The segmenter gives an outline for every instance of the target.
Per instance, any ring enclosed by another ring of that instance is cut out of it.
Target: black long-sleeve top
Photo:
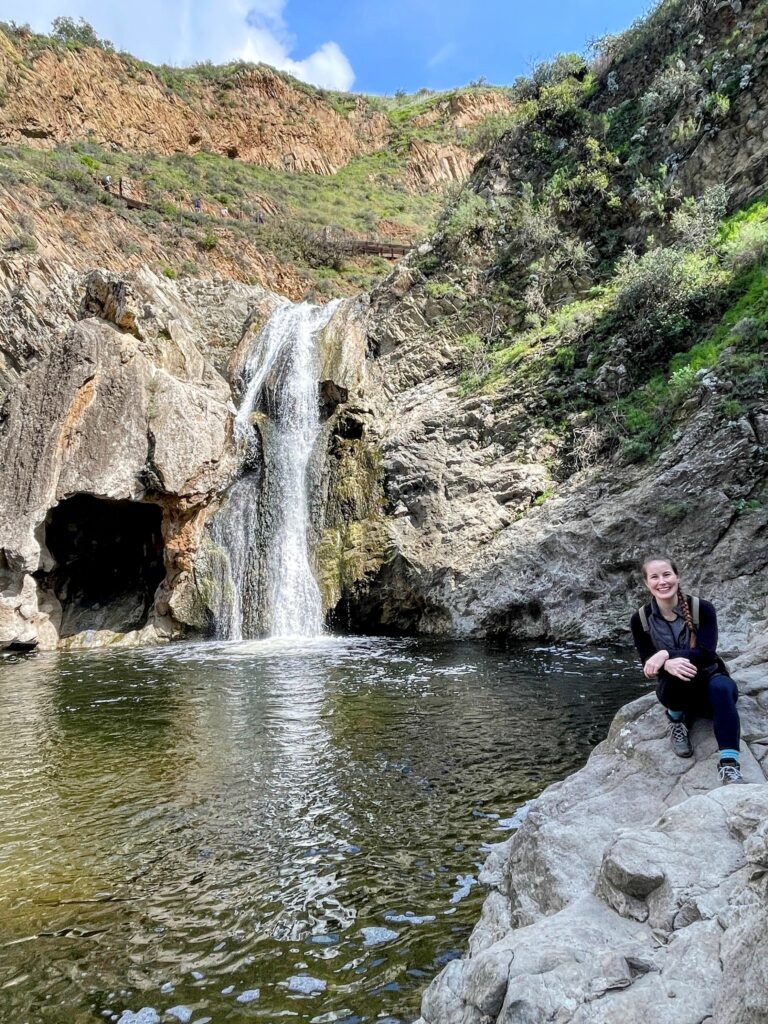
[[[699,670],[721,665],[721,661],[716,652],[718,637],[717,619],[715,609],[710,602],[700,599],[699,606],[699,626],[696,632],[696,646],[683,650],[668,648],[671,657],[685,657]],[[659,649],[655,645],[651,635],[643,629],[639,613],[636,611],[632,616],[630,623],[635,645],[643,665]],[[658,612],[658,606],[653,598],[651,602],[654,612]]]

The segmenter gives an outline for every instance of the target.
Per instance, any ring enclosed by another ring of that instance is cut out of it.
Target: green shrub
[[[728,97],[718,92],[707,95],[702,106],[703,112],[716,123],[724,121],[730,110],[731,102]]]
[[[210,229],[206,231],[202,237],[198,239],[197,244],[200,249],[204,251],[210,251],[217,247],[218,241],[216,234]]]
[[[483,152],[490,150],[506,133],[519,124],[522,118],[519,112],[503,114],[495,114],[484,119],[463,135],[462,142],[468,149]]]
[[[7,239],[3,244],[3,250],[8,253],[23,254],[29,254],[37,251],[38,245],[37,241],[32,235],[25,232],[21,232]]]
[[[492,214],[485,200],[475,192],[469,189],[464,189],[453,207],[449,210],[443,225],[443,230],[447,239],[455,240],[475,239],[492,224]]]
[[[653,450],[653,445],[649,441],[636,438],[622,439],[621,446],[621,453],[623,461],[627,463],[633,463],[642,461],[650,456]]]
[[[572,53],[558,54],[551,60],[542,62],[536,65],[531,76],[534,84],[540,89],[550,86],[556,86],[570,79],[577,79],[584,78],[588,71],[588,66],[585,60],[580,54]]]
[[[165,266],[162,270],[163,276],[171,280],[175,280],[178,276],[176,270],[169,266]]]
[[[665,211],[665,192],[659,180],[646,177],[641,174],[635,181],[630,196],[634,204],[639,210],[639,217],[641,221],[662,219]]]
[[[670,131],[670,138],[673,143],[678,146],[683,146],[696,137],[699,131],[699,126],[697,120],[693,117],[688,117],[674,123]]]
[[[52,178],[60,181],[73,190],[82,199],[96,200],[101,190],[97,186],[92,177],[80,164],[75,164],[66,159],[54,165],[49,172]]]
[[[696,252],[683,252],[672,248],[656,247],[640,257],[628,250],[619,262],[615,279],[614,310],[624,332],[631,337],[642,341],[644,352],[654,360],[663,355],[667,343],[684,333],[690,326],[690,314],[693,306],[704,298],[712,281],[712,260]]]
[[[541,493],[533,500],[532,504],[538,507],[546,503],[547,500],[554,495],[555,489],[551,487]]]
[[[700,198],[687,197],[671,217],[671,225],[680,245],[691,250],[705,249],[712,242],[719,232],[720,224],[727,210],[728,190],[724,184],[709,187]]]
[[[737,420],[747,414],[748,410],[740,400],[736,399],[724,399],[720,405],[720,410],[724,420],[733,421]]]
[[[114,52],[114,45],[107,40],[100,39],[96,34],[92,26],[81,17],[78,21],[66,16],[61,16],[53,20],[51,34],[52,38],[65,44],[77,47],[97,47],[108,52]]]
[[[722,246],[724,262],[730,269],[738,273],[748,270],[753,267],[764,265],[768,254],[768,221],[752,221],[744,224],[739,231]]]
[[[432,298],[440,298],[454,293],[458,290],[453,283],[448,281],[439,281],[432,279],[425,283],[424,290],[427,295]]]

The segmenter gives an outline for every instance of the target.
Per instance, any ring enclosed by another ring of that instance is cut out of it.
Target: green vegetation
[[[417,140],[474,148],[481,137],[455,127],[453,114],[465,95],[496,93],[508,97],[509,90],[495,89],[482,82],[440,94],[424,89],[411,96],[377,97],[319,89],[278,71],[240,61],[218,66],[206,61],[187,68],[155,67],[126,53],[115,53],[112,44],[99,38],[87,21],[63,17],[55,19],[49,35],[35,34],[28,26],[0,21],[0,28],[18,50],[22,62],[31,67],[45,50],[59,53],[94,48],[110,55],[109,71],[127,86],[132,82],[156,87],[191,104],[198,114],[216,118],[221,111],[247,103],[246,90],[254,73],[267,71],[344,118],[385,117],[382,149],[353,160],[332,176],[253,166],[234,157],[205,152],[165,157],[153,153],[133,154],[80,140],[45,153],[21,145],[0,155],[0,176],[7,185],[21,184],[44,190],[48,208],[70,210],[100,201],[122,216],[121,205],[99,186],[100,177],[130,178],[148,209],[129,214],[166,244],[181,233],[193,236],[200,252],[227,251],[227,236],[238,250],[240,237],[295,267],[311,288],[343,293],[370,287],[389,267],[381,258],[342,258],[338,238],[393,233],[399,240],[426,236],[433,230],[442,199],[438,190],[418,193],[409,179],[411,146]],[[298,115],[290,93],[286,93],[284,115],[288,123]],[[226,207],[231,217],[223,224],[210,207]],[[193,198],[200,198],[209,216],[193,213]],[[7,92],[0,94],[0,105],[9,101]]]
[[[3,247],[4,252],[12,254],[29,254],[37,251],[37,241],[33,236],[25,232],[20,232],[3,241]]]
[[[493,152],[443,212],[434,249],[417,260],[426,295],[457,284],[468,299],[457,307],[427,308],[434,330],[454,347],[460,393],[486,392],[509,409],[511,444],[525,447],[515,436],[542,430],[557,438],[559,472],[567,473],[609,457],[632,461],[653,456],[700,403],[707,385],[718,396],[716,414],[727,420],[750,414],[766,390],[766,362],[761,350],[767,339],[768,197],[726,217],[729,193],[720,185],[697,196],[682,194],[676,170],[707,135],[716,135],[733,117],[735,98],[754,83],[766,34],[752,31],[753,23],[729,37],[709,7],[665,0],[621,36],[597,42],[591,64],[574,55],[561,55],[514,84],[515,109],[497,133]],[[707,56],[702,58],[700,31],[707,16]],[[505,188],[498,168],[511,168]]]
[[[442,320],[440,330],[455,335],[460,392],[496,394],[498,400],[520,402],[527,427],[543,426],[559,439],[566,472],[617,451],[625,463],[652,457],[697,404],[703,374],[713,373],[728,384],[719,408],[723,420],[740,418],[759,404],[768,388],[768,363],[764,355],[768,338],[768,194],[721,222],[715,218],[723,209],[722,190],[716,187],[696,201],[680,205],[676,239],[670,246],[655,245],[640,257],[630,251],[618,260],[610,280],[584,297],[552,311],[538,323],[521,330],[514,320],[515,303],[501,287],[493,299],[460,308]],[[450,294],[451,280],[431,278],[424,285],[427,294]]]
[[[201,252],[210,252],[223,244],[223,238],[250,240],[257,249],[273,253],[279,261],[293,265],[306,278],[308,288],[318,287],[327,294],[342,294],[370,287],[390,268],[379,256],[354,260],[342,254],[338,240],[344,236],[374,233],[380,220],[386,219],[415,236],[428,232],[440,201],[438,196],[408,193],[396,180],[397,158],[385,151],[358,159],[333,176],[288,173],[235,161],[209,153],[169,157],[114,152],[89,141],[44,151],[22,146],[0,150],[0,181],[8,186],[27,185],[43,192],[42,206],[59,210],[74,210],[100,203],[113,208],[115,215],[137,222],[162,238],[189,237]],[[150,210],[130,210],[103,189],[99,180],[108,174],[116,184],[123,177],[138,186]],[[215,208],[211,217],[194,211],[193,199],[200,198],[206,208]],[[216,215],[222,206],[230,211],[227,219]]]

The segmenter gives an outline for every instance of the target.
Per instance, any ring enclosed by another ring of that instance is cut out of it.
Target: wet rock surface
[[[206,540],[206,524],[243,469],[253,474],[260,466],[245,466],[232,430],[242,367],[272,311],[285,300],[258,287],[220,280],[172,282],[144,268],[120,275],[100,268],[83,274],[66,265],[31,256],[0,265],[0,311],[3,315],[0,419],[5,455],[0,483],[0,645],[22,648],[158,642],[191,631],[205,634],[210,629],[210,608],[216,584],[215,550]],[[360,325],[366,304],[357,301],[339,306],[338,322],[325,333],[319,360],[326,410],[319,466],[338,435],[347,455],[360,446],[369,410],[346,402],[353,389],[358,397],[365,374],[365,336]],[[322,531],[326,493],[316,506],[316,530]]]
[[[709,721],[698,722],[692,733],[695,755],[691,762],[676,758],[670,747],[663,711],[651,694],[620,710],[605,741],[595,748],[585,768],[550,788],[534,801],[524,823],[511,839],[493,849],[481,877],[493,887],[471,940],[469,956],[449,964],[424,994],[421,1024],[518,1024],[550,1020],[563,1024],[613,1024],[621,1022],[757,1024],[768,1019],[768,952],[762,927],[768,908],[766,856],[768,829],[768,687],[763,669],[736,670],[742,692],[739,705],[743,728],[742,763],[746,785],[719,786],[716,746]]]

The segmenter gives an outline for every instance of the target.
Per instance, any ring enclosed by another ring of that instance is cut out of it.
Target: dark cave
[[[55,562],[55,566],[43,583],[55,593],[63,608],[61,635],[65,636],[85,630],[107,629],[122,632],[140,628],[146,624],[156,589],[166,574],[163,561],[162,512],[158,505],[121,500],[108,500],[82,494],[64,500],[48,512],[45,530],[45,543]]]

